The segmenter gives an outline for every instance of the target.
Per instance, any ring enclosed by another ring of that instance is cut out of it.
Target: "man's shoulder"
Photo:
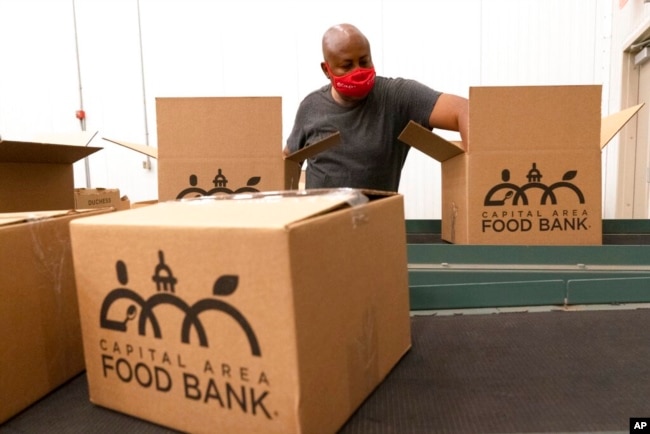
[[[430,98],[437,98],[439,92],[415,79],[402,77],[396,77],[376,76],[376,86],[382,94],[401,99],[411,100],[414,95],[421,96],[427,96]]]
[[[407,85],[411,83],[417,83],[415,80],[402,77],[393,77],[381,76],[377,75],[374,81],[381,86],[387,86],[385,87],[396,86]]]
[[[299,105],[299,113],[313,113],[314,111],[318,112],[324,109],[324,107],[328,107],[331,99],[330,92],[330,85],[326,85],[312,91],[305,96],[301,101]]]
[[[307,94],[303,99],[303,101],[325,98],[329,93],[329,89],[331,88],[331,84],[327,84],[316,89]]]

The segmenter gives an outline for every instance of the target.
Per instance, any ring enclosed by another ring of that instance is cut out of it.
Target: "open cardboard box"
[[[37,135],[25,140],[0,140],[0,271],[0,330],[4,331],[0,344],[0,423],[13,416],[74,376],[84,370],[82,342],[69,236],[69,222],[74,219],[90,215],[112,211],[112,207],[93,210],[75,211],[75,196],[73,163],[101,149],[89,146],[96,133],[73,133]]]
[[[77,218],[107,212],[110,208],[99,210],[74,211],[70,210],[17,213],[0,213],[0,298],[0,328],[2,335],[0,342],[0,424],[12,417],[84,370],[83,348],[69,234],[69,222]]]
[[[458,142],[450,142],[411,121],[402,133],[399,139],[442,163],[442,240],[458,244],[602,245],[601,150],[642,106],[635,106],[601,119],[601,85],[563,86],[472,87],[470,91],[469,138],[467,151]]]
[[[75,209],[73,163],[103,148],[87,146],[97,133],[80,133],[78,134],[57,134],[42,136],[31,141],[7,140],[0,141],[0,212],[18,212],[22,211]]]
[[[241,194],[162,202],[134,209],[81,219],[70,223],[90,397],[93,403],[185,432],[254,433],[297,433],[336,432],[410,348],[409,297],[403,198],[398,194],[343,189]]]
[[[158,147],[155,148],[108,138],[103,139],[158,159],[158,200],[163,201],[206,195],[278,191],[299,189],[301,163],[309,157],[340,142],[340,135],[336,133],[286,157],[282,158],[282,101],[280,97],[169,97],[156,99]]]

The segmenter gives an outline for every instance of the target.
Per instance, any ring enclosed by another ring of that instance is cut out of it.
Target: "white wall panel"
[[[382,34],[375,40],[373,49],[383,55],[383,64],[376,65],[379,74],[394,77],[404,77],[417,80],[440,91],[468,97],[470,84],[480,83],[480,58],[479,53],[481,0],[469,0],[453,2],[412,0],[400,2],[384,2]],[[400,189],[405,198],[405,207],[407,218],[425,218],[432,216],[441,217],[441,164],[413,148],[404,167]],[[458,140],[460,136],[456,132],[440,131],[436,133],[451,140]]]
[[[143,144],[148,144],[140,52],[138,14],[137,2],[129,0],[74,0],[77,22],[77,38],[79,47],[81,78],[83,86],[84,107],[87,117],[86,129],[100,132],[100,141],[96,145],[105,148],[89,157],[91,176],[90,187],[105,187],[118,188],[133,201],[157,198],[157,176],[155,169],[149,170],[142,167],[146,157],[101,139],[105,137]]]
[[[79,121],[74,117],[79,101],[72,7],[70,1],[62,0],[23,1],[17,0],[0,0],[0,96],[0,134],[4,137],[20,138],[41,131],[79,130]]]
[[[594,68],[596,64],[594,49],[597,40],[602,38],[601,28],[596,26],[598,21],[596,14],[598,2],[581,0],[549,0],[545,1],[519,0],[493,0],[483,2],[481,45],[481,85],[534,85],[557,84],[601,84]]]

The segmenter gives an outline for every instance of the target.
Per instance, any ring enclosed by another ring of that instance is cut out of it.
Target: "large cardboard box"
[[[301,180],[301,164],[308,158],[328,148],[340,144],[340,133],[334,133],[313,144],[286,157],[282,156],[282,99],[278,97],[159,97],[156,101],[158,148],[108,138],[104,140],[123,146],[158,160],[158,200],[162,201],[223,194],[267,192],[299,189]]]
[[[96,134],[89,132],[37,135],[21,140],[0,140],[0,297],[0,330],[4,331],[0,344],[0,424],[83,370],[83,354],[68,227],[70,220],[82,216],[111,211],[107,208],[96,211],[73,211],[75,204],[73,163],[101,149],[88,146]]]
[[[596,85],[562,86],[474,87],[470,89],[469,138],[466,151],[459,143],[450,142],[412,122],[400,135],[401,140],[441,162],[442,178],[442,240],[458,244],[602,245],[601,150],[642,106],[636,106],[601,120],[601,86]]]
[[[101,149],[102,148],[87,146],[97,133],[80,133],[78,134],[56,134],[45,136],[40,136],[40,140],[0,140],[0,212],[14,212],[38,210],[50,210],[73,209],[75,205],[73,163]]]
[[[71,229],[90,397],[93,403],[186,432],[253,433],[335,433],[410,347],[410,326],[403,201],[401,195],[351,190],[317,191],[263,193],[181,201],[171,201],[72,222]]]
[[[84,212],[66,211],[51,211],[20,213],[0,213],[0,298],[0,328],[2,335],[0,342],[0,423],[4,422],[74,376],[82,372],[84,368],[82,341],[69,234],[69,222],[76,218],[108,211],[104,209]]]

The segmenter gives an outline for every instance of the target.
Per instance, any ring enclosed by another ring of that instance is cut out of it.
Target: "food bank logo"
[[[123,332],[126,332],[130,322],[135,320],[138,334],[145,337],[148,328],[152,330],[153,336],[158,339],[162,338],[160,323],[155,313],[155,309],[162,305],[173,306],[182,311],[185,315],[181,325],[181,342],[189,344],[191,332],[196,332],[200,346],[208,348],[208,337],[200,318],[206,311],[215,311],[229,316],[235,320],[243,330],[250,346],[251,354],[260,358],[261,352],[259,342],[253,329],[243,314],[230,304],[217,298],[204,298],[190,305],[175,294],[178,281],[171,269],[165,262],[163,251],[158,252],[159,261],[155,268],[152,279],[155,284],[157,293],[146,299],[136,292],[126,287],[128,283],[127,265],[119,259],[116,263],[116,273],[118,282],[124,286],[116,288],[109,292],[103,301],[100,314],[100,328]],[[212,294],[216,297],[230,296],[237,288],[239,278],[235,275],[222,275],[216,279],[212,289]],[[127,300],[131,302],[120,317],[115,311],[109,315],[112,305],[119,300]],[[110,319],[116,317],[120,319]]]
[[[541,190],[541,196],[540,205],[545,205],[550,201],[551,204],[557,204],[556,192],[560,189],[568,189],[574,192],[580,204],[585,204],[585,199],[581,190],[569,181],[573,180],[577,176],[577,171],[573,170],[566,172],[563,176],[561,181],[555,182],[549,185],[542,183],[543,174],[536,168],[536,163],[532,163],[532,167],[526,176],[528,182],[520,186],[510,182],[510,172],[507,168],[503,170],[501,176],[503,182],[492,187],[486,195],[484,202],[484,206],[504,206],[509,199],[512,205],[529,205],[528,190]]]
[[[249,178],[246,186],[233,190],[227,187],[228,180],[222,172],[220,167],[213,180],[214,187],[208,190],[198,187],[198,177],[194,174],[190,175],[189,180],[190,187],[184,189],[177,195],[176,199],[180,199],[199,196],[211,196],[217,194],[226,194],[241,193],[260,192],[254,186],[258,185],[262,177],[256,176]]]
[[[504,169],[501,173],[501,183],[495,185],[486,194],[483,204],[486,207],[522,206],[537,205],[531,202],[531,197],[539,197],[539,204],[546,208],[513,210],[512,208],[503,210],[484,209],[482,213],[481,228],[482,232],[527,232],[535,229],[541,232],[562,231],[576,231],[589,229],[587,210],[579,206],[585,204],[585,198],[581,189],[571,182],[577,175],[577,170],[570,170],[564,173],[561,180],[549,184],[542,182],[543,175],[534,161],[531,168],[526,175],[527,182],[519,185],[510,181],[510,170]],[[558,204],[558,195],[564,200],[568,197],[575,196],[576,200],[570,203]],[[549,209],[548,205],[560,205]],[[561,196],[559,192],[570,192]]]
[[[146,342],[130,342],[128,337],[102,336],[99,340],[99,352],[100,373],[104,379],[110,381],[110,386],[121,384],[137,393],[138,388],[153,392],[174,395],[191,405],[204,406],[211,416],[216,411],[237,412],[270,420],[277,418],[278,412],[273,409],[271,382],[264,369],[257,362],[250,366],[246,366],[246,358],[229,359],[227,353],[220,351],[193,352],[206,357],[191,357],[189,363],[184,354],[197,348],[174,345],[170,348],[154,348]],[[170,308],[178,308],[183,313],[181,322],[174,316],[180,330],[180,342],[187,344],[198,344],[206,348],[214,344],[209,340],[202,320],[209,310],[211,315],[227,315],[237,322],[248,342],[252,356],[261,358],[261,349],[255,333],[245,316],[235,307],[220,299],[233,293],[237,288],[239,278],[235,275],[223,275],[216,278],[212,290],[213,297],[203,298],[190,305],[178,296],[179,280],[165,260],[163,251],[159,251],[152,278],[157,293],[147,298],[127,287],[129,281],[126,263],[120,260],[116,261],[116,274],[120,286],[111,290],[103,300],[100,310],[100,326],[102,330],[124,332],[137,330],[138,335],[163,339],[160,319],[165,321],[164,333],[174,329],[174,324],[167,323],[169,316],[155,315],[159,308],[168,313]],[[171,336],[164,336],[166,343],[178,339],[178,332]]]

